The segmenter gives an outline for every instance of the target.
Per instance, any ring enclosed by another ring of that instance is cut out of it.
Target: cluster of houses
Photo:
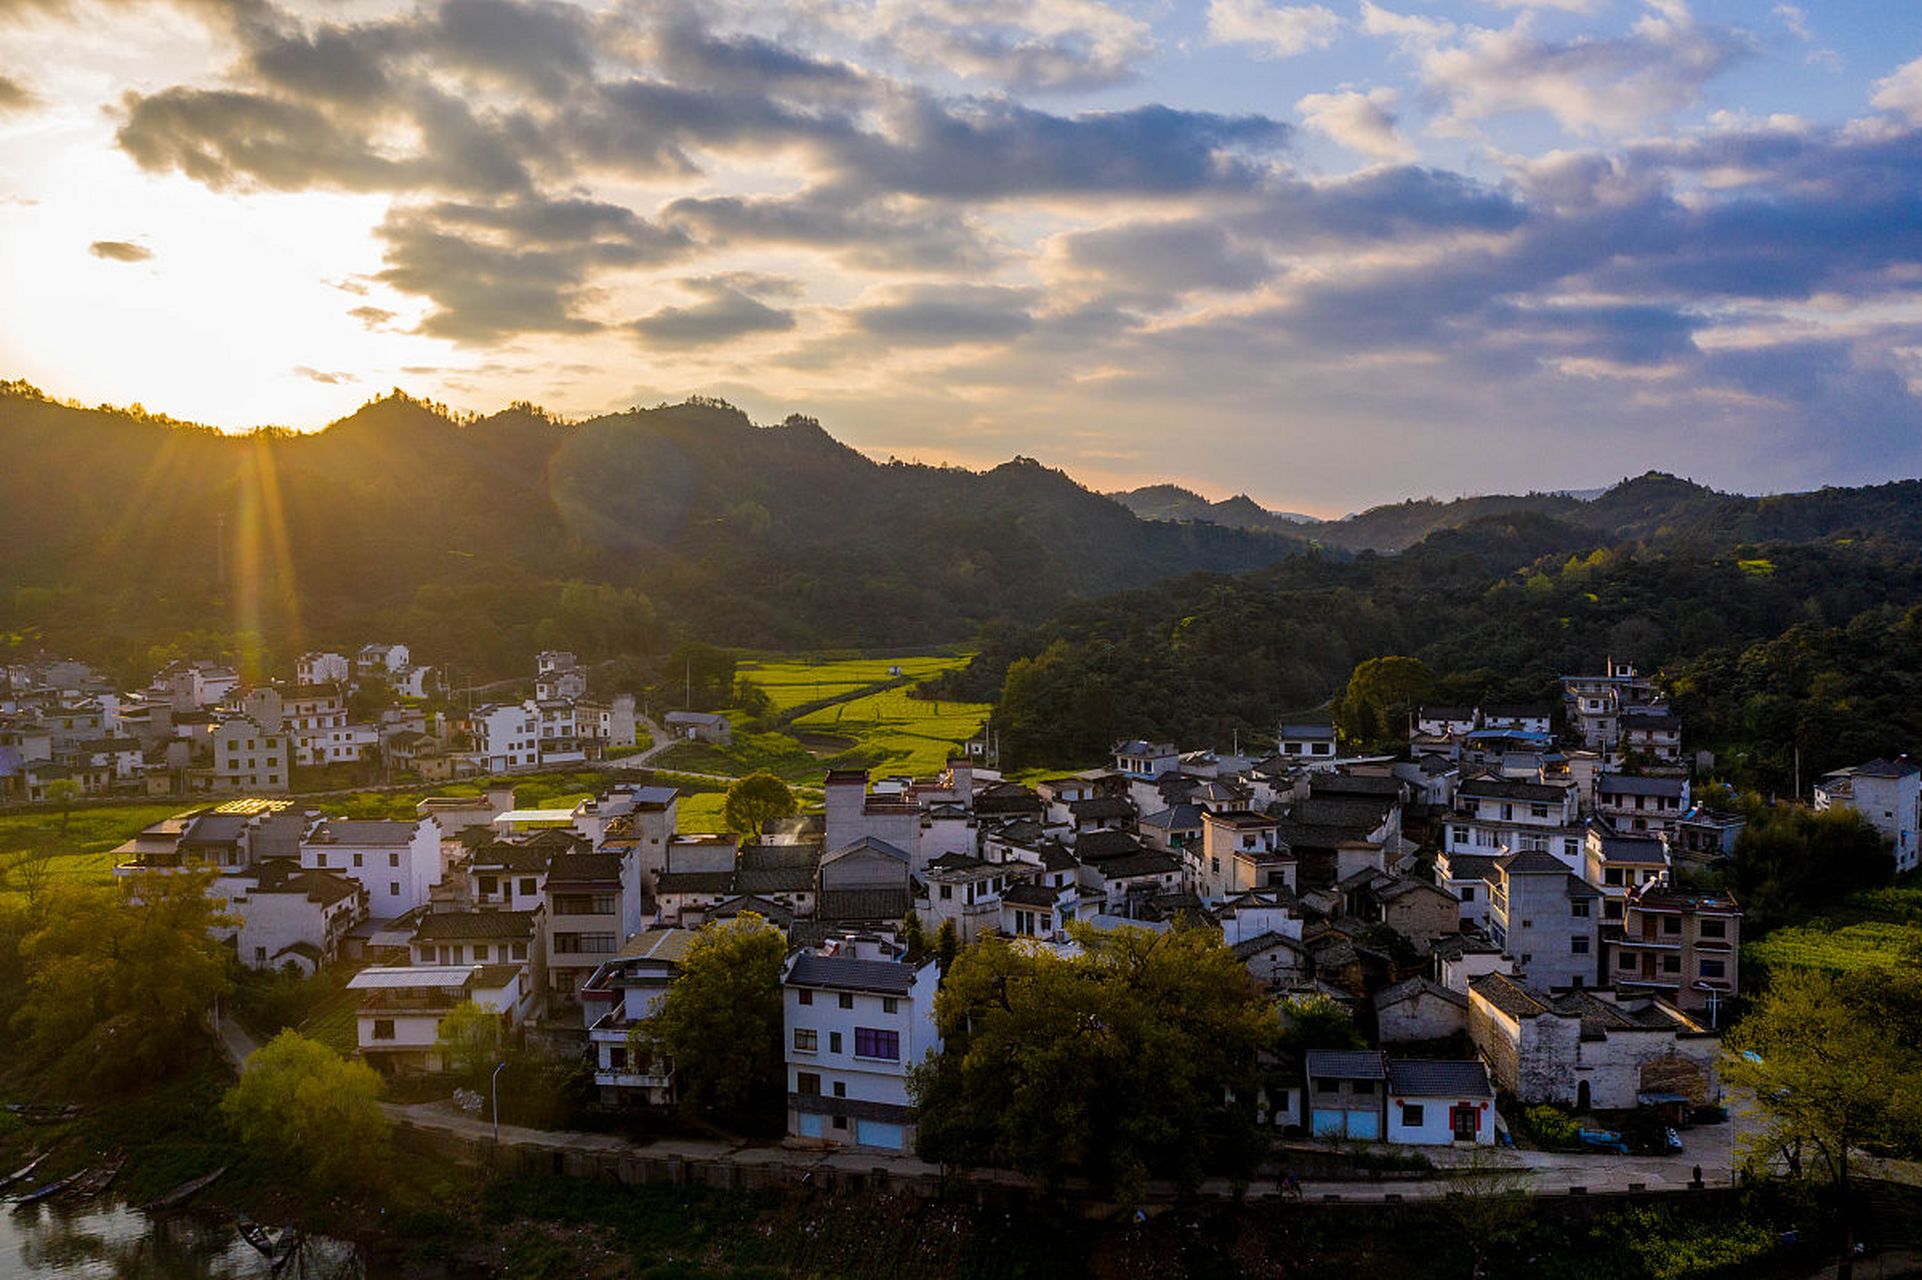
[[[380,760],[392,776],[415,776],[428,781],[511,772],[590,759],[637,740],[632,695],[589,699],[585,672],[568,652],[542,652],[537,661],[536,696],[521,703],[483,705],[463,714],[430,710],[429,699],[442,690],[435,667],[414,664],[406,644],[366,644],[354,656],[325,650],[300,655],[293,682],[248,686],[230,665],[204,660],[171,662],[144,688],[125,692],[87,664],[49,658],[6,668],[0,688],[0,801],[45,801],[56,796],[231,794],[255,796],[288,793],[295,769]],[[392,695],[372,718],[356,719],[349,710],[356,691],[377,684]]]
[[[213,865],[243,963],[307,969],[356,958],[360,1052],[385,1070],[440,1070],[439,1021],[467,1001],[589,1056],[603,1103],[658,1106],[675,1098],[675,1071],[629,1036],[675,981],[699,927],[752,913],[785,931],[791,949],[781,976],[790,1134],[795,1138],[899,1151],[915,1139],[907,1072],[940,1046],[932,1013],[939,966],[908,952],[906,920],[969,944],[991,934],[1071,953],[1070,924],[1166,930],[1185,920],[1209,923],[1277,1003],[1322,997],[1346,1010],[1372,1049],[1311,1053],[1272,1072],[1261,1110],[1274,1126],[1343,1139],[1433,1143],[1494,1141],[1497,1096],[1608,1111],[1653,1106],[1678,1114],[1716,1100],[1719,1007],[1738,990],[1742,910],[1729,894],[1687,889],[1677,869],[1727,856],[1741,821],[1695,801],[1674,720],[1646,680],[1612,662],[1605,677],[1568,677],[1565,707],[1422,708],[1406,753],[1352,756],[1328,724],[1281,725],[1275,752],[1256,758],[1141,739],[1116,744],[1111,766],[1020,784],[966,756],[930,780],[829,771],[821,812],[773,822],[750,838],[680,831],[675,788],[629,784],[562,809],[517,809],[510,789],[423,800],[407,821],[344,821],[275,796],[232,802],[157,824],[122,848],[123,872]],[[1913,824],[1918,770],[1901,760],[1823,780],[1830,805],[1849,803]]]

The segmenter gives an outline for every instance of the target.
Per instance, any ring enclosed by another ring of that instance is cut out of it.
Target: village
[[[783,932],[789,952],[780,972],[789,1142],[912,1154],[919,1119],[909,1074],[941,1048],[934,998],[953,953],[990,937],[1069,956],[1098,931],[1212,928],[1284,1015],[1307,1004],[1341,1011],[1362,1047],[1315,1049],[1265,1065],[1258,1117],[1278,1137],[1420,1148],[1513,1145],[1518,1111],[1546,1105],[1584,1116],[1583,1143],[1627,1155],[1620,1121],[1653,1120],[1657,1154],[1686,1159],[1687,1128],[1727,1117],[1718,1064],[1723,1005],[1739,995],[1743,909],[1730,892],[1689,886],[1730,857],[1744,819],[1691,791],[1696,762],[1655,682],[1625,662],[1563,679],[1563,706],[1419,707],[1404,752],[1354,755],[1329,721],[1285,723],[1261,757],[1140,739],[1116,743],[1108,766],[1015,782],[994,766],[991,733],[960,746],[938,778],[874,777],[859,768],[826,771],[820,809],[732,835],[682,829],[677,788],[641,776],[564,807],[518,808],[508,773],[596,757],[636,741],[634,697],[592,698],[571,654],[541,653],[535,698],[430,719],[401,700],[370,724],[348,723],[346,705],[363,680],[418,694],[433,677],[399,645],[368,645],[356,655],[305,654],[292,685],[244,688],[230,667],[175,662],[142,691],[117,696],[77,662],[14,671],[0,715],[0,782],[31,801],[65,778],[80,795],[206,793],[207,804],[148,827],[114,852],[114,874],[131,888],[148,874],[208,870],[238,963],[262,971],[352,971],[357,1055],[389,1077],[422,1081],[450,1069],[445,1022],[457,1007],[484,1008],[508,1039],[587,1060],[599,1103],[613,1114],[674,1104],[678,1072],[634,1035],[672,987],[700,928],[753,916]],[[491,778],[476,794],[426,796],[409,820],[339,818],[288,793],[289,767],[377,751],[422,779]],[[1916,866],[1921,770],[1906,760],[1874,760],[1818,781],[1814,807],[1857,809],[1886,836],[1901,870]],[[725,739],[725,715],[670,715],[674,737]]]

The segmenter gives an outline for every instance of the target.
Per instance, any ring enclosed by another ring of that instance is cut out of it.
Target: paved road
[[[1444,1168],[1428,1179],[1377,1182],[1311,1181],[1301,1184],[1304,1201],[1375,1202],[1434,1198],[1477,1188],[1512,1189],[1537,1194],[1565,1194],[1578,1187],[1589,1193],[1687,1191],[1695,1164],[1700,1163],[1706,1186],[1727,1186],[1733,1174],[1725,1154],[1718,1159],[1699,1138],[1731,1128],[1725,1125],[1689,1131],[1698,1150],[1667,1157],[1625,1157],[1602,1154],[1562,1155],[1483,1148],[1474,1153],[1440,1148],[1419,1149]],[[689,1162],[806,1171],[827,1167],[862,1172],[883,1170],[900,1179],[936,1177],[941,1168],[912,1156],[791,1144],[668,1138],[637,1144],[613,1135],[501,1125],[500,1140],[505,1145],[585,1152],[643,1151],[651,1157],[678,1157]],[[458,1135],[480,1146],[493,1141],[493,1127],[487,1118],[468,1116],[446,1104],[382,1104],[393,1121]],[[983,1170],[972,1175],[976,1181],[1012,1186],[1027,1186],[1027,1178],[1003,1171]],[[1257,1200],[1279,1196],[1275,1179],[1252,1181],[1246,1193]],[[1226,1198],[1234,1191],[1227,1179],[1205,1181],[1202,1193]]]

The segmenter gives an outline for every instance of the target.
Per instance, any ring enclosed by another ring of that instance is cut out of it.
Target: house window
[[[400,864],[400,858],[398,852],[390,852],[388,856],[389,864],[390,868],[398,868]]]
[[[1466,885],[1461,888],[1460,900],[1463,902],[1472,902],[1476,901],[1476,890],[1474,886],[1470,885]]]
[[[1375,1092],[1375,1082],[1371,1080],[1358,1080],[1351,1083],[1351,1093],[1358,1096],[1372,1096]]]
[[[855,1028],[855,1056],[863,1058],[883,1059],[892,1061],[899,1059],[899,1035],[898,1031],[867,1028]]]
[[[837,1055],[843,1051],[843,1034],[838,1031],[830,1031],[829,1038],[829,1051]]]
[[[892,997],[884,997],[882,1001],[883,1012],[889,1014],[893,1014],[897,1012],[898,1008],[898,998]]]
[[[474,949],[474,960],[477,962],[486,962],[489,958],[489,948],[487,944],[475,944]]]
[[[353,856],[353,866],[357,868],[364,866],[363,855],[356,853]]]
[[[950,885],[940,885],[940,890],[939,895],[942,900],[951,900],[953,896],[953,887]]]
[[[814,1029],[796,1028],[793,1034],[794,1047],[797,1051],[812,1053],[818,1051],[818,1031]]]
[[[530,878],[522,878],[519,882],[519,892],[523,895],[532,895],[538,892],[536,879]]]
[[[811,1006],[813,1002],[812,997],[813,994],[811,990],[802,989],[797,992],[797,1000],[799,1005],[804,1006]]]
[[[1682,931],[1682,923],[1679,917],[1673,916],[1664,916],[1662,931],[1664,935],[1679,935]]]
[[[1703,959],[1699,963],[1700,977],[1719,979],[1726,977],[1726,963],[1720,959],[1714,960]]]
[[[393,1040],[395,1036],[395,1025],[393,1019],[376,1019],[373,1026],[373,1040]]]
[[[1665,974],[1679,974],[1681,970],[1681,957],[1672,954],[1663,956],[1663,970]]]
[[[840,1008],[844,1010],[851,1010],[854,1006],[853,994],[844,992],[839,994],[838,1001]]]
[[[1572,918],[1586,919],[1591,917],[1591,903],[1585,899],[1571,900],[1571,914]]]
[[[1699,933],[1702,938],[1707,939],[1724,940],[1727,936],[1727,922],[1719,918],[1713,919],[1703,919],[1699,921]]]
[[[527,944],[524,942],[516,942],[512,944],[511,954],[514,960],[527,960]]]
[[[833,1128],[837,1130],[846,1130],[848,1127],[847,1117],[838,1115],[831,1118]]]
[[[1404,1103],[1401,1110],[1403,1125],[1411,1127],[1421,1127],[1425,1121],[1424,1107],[1420,1104]]]
[[[389,889],[390,897],[396,897],[400,896],[400,886],[399,882],[389,882]]]
[[[1618,968],[1623,971],[1633,971],[1636,966],[1636,956],[1632,953],[1624,952],[1619,955],[1618,962]]]
[[[615,1072],[624,1071],[627,1065],[627,1050],[625,1045],[609,1046],[609,1068]]]
[[[832,1086],[832,1092],[834,1097],[839,1098],[845,1098],[847,1095],[847,1087],[845,1081],[835,1081]]]
[[[1576,936],[1571,939],[1571,953],[1578,955],[1588,955],[1590,950],[1590,939],[1586,936]]]
[[[803,1096],[819,1096],[821,1091],[821,1078],[819,1074],[814,1072],[799,1072],[796,1076],[796,1091]]]

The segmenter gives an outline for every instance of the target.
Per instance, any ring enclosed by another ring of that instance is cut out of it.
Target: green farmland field
[[[964,656],[866,659],[815,661],[806,659],[744,660],[737,668],[737,675],[766,691],[776,715],[824,699],[849,696],[862,689],[896,678],[889,669],[898,667],[901,675],[919,681],[966,663]]]
[[[1802,968],[1842,973],[1915,962],[1922,954],[1922,887],[1907,885],[1868,890],[1851,895],[1831,917],[1775,931],[1742,947],[1744,963],[1770,970]]]
[[[875,767],[881,772],[920,775],[939,774],[948,757],[980,729],[992,708],[990,704],[945,701],[937,702],[910,698],[906,688],[894,688],[812,712],[795,722],[795,729],[847,737],[879,757]]]

